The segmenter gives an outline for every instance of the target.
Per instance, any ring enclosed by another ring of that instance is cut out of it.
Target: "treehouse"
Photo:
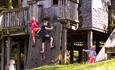
[[[66,52],[67,50],[70,51],[70,57],[72,63],[73,61],[74,50],[79,50],[79,62],[81,62],[82,58],[82,49],[85,48],[90,48],[93,44],[93,42],[96,46],[98,51],[99,47],[100,41],[105,41],[108,35],[107,33],[106,35],[108,28],[108,10],[109,2],[105,0],[102,1],[104,2],[97,0],[98,1],[90,0],[43,0],[23,0],[22,3],[23,7],[22,8],[14,9],[4,12],[2,16],[1,27],[1,39],[0,37],[1,45],[1,70],[8,69],[9,61],[12,58],[16,60],[16,62],[17,70],[27,70],[36,67],[44,65],[54,64],[58,64],[59,62],[59,54],[61,50],[62,56],[62,64],[65,64],[66,60]],[[31,30],[29,22],[30,21],[32,16],[33,16],[42,23],[42,19],[46,17],[49,17],[50,19],[50,25],[48,26],[53,26],[54,28],[54,30],[50,32],[54,39],[54,45],[55,47],[51,49],[49,47],[49,41],[46,41],[45,48],[45,52],[44,54],[40,54],[41,44],[41,39],[36,38],[36,40],[35,47],[32,47],[32,41]],[[95,2],[99,4],[99,6],[95,6]],[[83,45],[78,45],[78,44],[82,44]],[[45,60],[44,58],[45,55]]]
[[[114,38],[115,34],[114,24],[115,20],[115,1],[113,0],[111,0],[111,5],[109,7],[110,10],[108,11],[112,13],[109,13],[110,17],[109,15],[110,21],[111,29],[109,28],[112,32],[106,41],[103,48],[102,48],[97,56],[97,61],[108,59],[113,58],[115,55],[115,51],[114,53],[115,49],[115,43],[114,45],[115,41],[114,39],[115,37]],[[101,56],[102,55],[104,56]]]

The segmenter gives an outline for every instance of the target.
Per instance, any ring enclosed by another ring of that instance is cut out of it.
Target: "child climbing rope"
[[[48,18],[44,18],[43,20],[43,24],[41,26],[41,30],[39,34],[38,35],[41,39],[42,37],[42,51],[41,49],[40,53],[44,53],[45,44],[45,40],[50,40],[50,48],[53,48],[53,37],[52,37],[48,34],[47,30],[53,30],[53,27],[48,27],[49,19]]]
[[[92,63],[96,63],[96,53],[95,48],[96,50],[95,46],[93,46],[89,49],[91,50],[87,50],[83,49],[83,51],[88,53],[89,59],[89,61],[92,65]]]
[[[36,33],[39,33],[41,29],[39,26],[39,22],[36,21],[35,17],[32,17],[31,25],[32,35],[33,42],[35,45],[35,39]]]

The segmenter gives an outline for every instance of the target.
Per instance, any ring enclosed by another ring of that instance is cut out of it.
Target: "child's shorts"
[[[90,63],[96,63],[96,59],[94,58],[90,58]]]
[[[45,40],[51,40],[51,36],[48,34],[46,34],[46,35],[42,37],[42,42],[45,42]]]
[[[33,31],[32,34],[32,36],[35,36],[36,32],[41,30],[39,29],[41,28],[35,28],[31,31]]]

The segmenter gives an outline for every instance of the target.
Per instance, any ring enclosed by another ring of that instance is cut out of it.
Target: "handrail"
[[[8,10],[5,10],[4,13],[17,11],[18,10],[28,9],[28,7],[22,7],[20,8],[16,8]]]
[[[21,27],[27,25],[28,17],[26,16],[30,15],[28,13],[28,9],[26,6],[26,8],[12,9],[14,10],[5,11],[3,14],[3,20],[4,20],[2,24],[3,28],[9,28],[12,27],[10,28],[17,27]]]

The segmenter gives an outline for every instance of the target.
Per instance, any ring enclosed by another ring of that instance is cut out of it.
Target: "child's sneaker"
[[[53,47],[54,49],[54,45],[53,45],[49,47],[52,49]]]
[[[36,34],[36,36],[38,39],[42,37],[41,36],[40,32]]]
[[[40,36],[40,35],[36,35],[36,36],[39,40]]]

